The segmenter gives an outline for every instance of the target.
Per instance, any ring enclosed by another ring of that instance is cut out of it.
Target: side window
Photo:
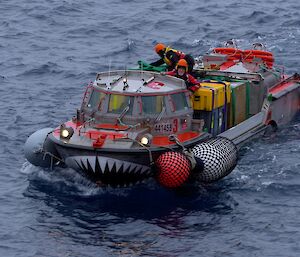
[[[134,97],[130,96],[119,95],[115,94],[111,94],[110,96],[109,103],[109,108],[108,112],[113,113],[119,114],[128,106],[129,108],[127,112],[126,113],[130,115],[132,114],[134,99]]]
[[[156,114],[161,112],[163,108],[163,106],[164,96],[143,96],[141,97],[142,101],[142,110],[144,114]]]
[[[178,94],[174,94],[170,95],[172,100],[173,106],[174,104],[175,111],[186,110],[188,109],[188,103],[186,97],[187,96],[183,93],[176,93]]]

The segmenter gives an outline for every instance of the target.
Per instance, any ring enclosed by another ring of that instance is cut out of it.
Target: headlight
[[[144,145],[148,145],[149,141],[150,140],[146,137],[142,137],[140,142]]]
[[[64,128],[61,132],[61,136],[64,138],[67,138],[70,134],[69,130],[65,129]]]
[[[65,140],[69,140],[72,136],[74,133],[74,129],[71,127],[67,127],[63,124],[62,126],[61,124],[60,131],[60,138]]]
[[[140,143],[146,146],[150,146],[151,145],[153,136],[150,134],[146,134],[140,139]]]

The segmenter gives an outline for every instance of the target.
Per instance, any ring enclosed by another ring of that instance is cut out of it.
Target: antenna
[[[143,63],[141,61],[141,69],[140,67],[141,75],[141,80],[144,81],[143,67]]]
[[[127,64],[125,64],[125,77],[127,81],[128,72],[127,71]]]
[[[110,82],[111,67],[111,59],[109,56],[109,63],[108,61],[109,65],[109,67],[108,76]]]

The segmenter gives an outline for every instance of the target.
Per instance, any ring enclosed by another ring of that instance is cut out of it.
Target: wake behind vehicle
[[[200,82],[200,88],[193,94],[187,90],[183,80],[151,71],[145,71],[145,67],[138,70],[124,70],[98,73],[95,80],[87,87],[81,106],[77,111],[75,117],[54,129],[39,130],[29,137],[25,145],[25,155],[28,161],[35,165],[52,168],[56,165],[64,165],[72,168],[102,186],[128,186],[152,177],[164,186],[174,188],[188,181],[214,182],[229,174],[236,165],[238,148],[249,139],[260,134],[270,127],[275,128],[290,121],[300,109],[300,78],[298,74],[289,76],[274,67],[274,57],[271,53],[261,49],[240,50],[234,47],[214,48],[212,53],[203,57],[202,62],[195,67],[194,74]]]

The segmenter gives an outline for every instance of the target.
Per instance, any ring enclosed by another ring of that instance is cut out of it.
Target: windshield
[[[87,107],[93,109],[100,109],[101,105],[101,104],[103,101],[106,95],[106,94],[103,93],[99,91],[93,90],[91,94],[91,96],[88,103]]]
[[[142,96],[142,109],[143,113],[148,114],[157,114],[161,112],[163,107],[163,102],[164,96]]]
[[[188,109],[188,103],[186,97],[187,96],[183,93],[179,93],[175,94],[172,94],[171,97],[173,103],[175,108],[175,111],[184,110]]]
[[[128,106],[129,108],[127,112],[125,113],[130,115],[132,114],[134,99],[135,98],[131,96],[119,95],[115,94],[111,94],[110,96],[109,103],[109,108],[108,112],[111,113],[119,114]]]

